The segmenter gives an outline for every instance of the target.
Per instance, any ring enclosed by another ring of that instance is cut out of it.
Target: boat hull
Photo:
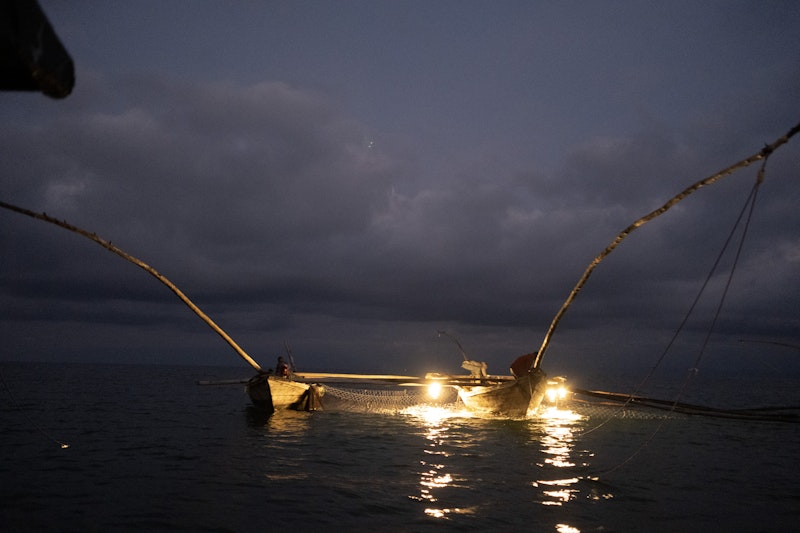
[[[275,411],[284,409],[303,410],[307,411],[321,409],[320,397],[323,393],[323,388],[318,385],[299,382],[288,378],[259,374],[250,379],[246,386],[246,391],[254,405]]]
[[[545,373],[539,369],[534,369],[512,381],[490,385],[460,386],[456,387],[460,398],[467,409],[477,414],[515,418],[525,417],[528,413],[536,410],[544,398],[547,382]]]

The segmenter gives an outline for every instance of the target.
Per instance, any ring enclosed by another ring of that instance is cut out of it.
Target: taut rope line
[[[682,191],[657,209],[635,221],[621,232],[617,236],[601,253],[596,256],[586,269],[551,322],[532,366],[538,368],[554,333],[561,319],[589,278],[596,266],[618,246],[628,235],[646,223],[664,213],[676,204],[698,190],[758,161],[765,159],[778,148],[788,142],[790,138],[800,131],[800,122],[784,135],[771,144],[767,145],[757,153],[734,164],[722,170],[715,174],[697,182]],[[764,174],[760,174],[761,180]]]

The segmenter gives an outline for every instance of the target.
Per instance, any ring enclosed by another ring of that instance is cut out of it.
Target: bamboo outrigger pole
[[[541,345],[532,368],[538,368],[559,322],[586,282],[597,265],[607,256],[632,232],[646,223],[662,214],[682,200],[704,186],[709,185],[729,175],[758,161],[767,159],[777,148],[788,142],[790,138],[800,131],[800,122],[784,135],[771,144],[767,145],[757,153],[726,168],[711,176],[697,182],[682,191],[657,209],[635,221],[621,232],[617,236],[588,266],[553,319]],[[761,174],[758,179],[764,179]]]
[[[257,371],[262,371],[260,365],[254,360],[225,332],[187,297],[181,290],[165,277],[147,264],[121,250],[110,242],[98,237],[95,233],[91,233],[61,220],[56,219],[43,213],[38,213],[0,201],[1,207],[51,223],[88,238],[114,253],[145,270],[169,288],[175,294],[196,314],[217,333],[249,364]]]

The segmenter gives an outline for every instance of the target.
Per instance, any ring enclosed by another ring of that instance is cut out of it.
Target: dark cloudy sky
[[[35,93],[0,93],[0,200],[49,214],[99,234],[165,274],[266,368],[288,341],[301,368],[366,372],[457,372],[461,358],[454,344],[435,335],[440,328],[457,336],[471,356],[488,362],[490,371],[504,374],[514,356],[538,349],[549,323],[588,263],[620,230],[692,183],[756,152],[800,122],[800,3],[792,1],[653,2],[323,1],[260,2],[106,1],[40,2],[76,64],[74,93],[60,102]],[[3,360],[195,363],[249,367],[163,285],[139,269],[82,237],[3,209],[0,213],[0,328]],[[560,325],[543,365],[551,373],[595,373],[617,366],[650,367],[665,347],[707,275],[755,180],[755,166],[701,191],[629,237],[596,271]],[[733,284],[703,364],[799,369],[797,352],[739,339],[800,343],[800,137],[772,155]],[[674,355],[677,367],[691,367],[720,293],[722,269]]]

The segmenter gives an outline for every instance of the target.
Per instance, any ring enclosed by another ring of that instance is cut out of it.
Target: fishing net
[[[322,398],[323,409],[329,411],[333,410],[395,414],[408,409],[420,406],[434,406],[461,411],[463,407],[454,389],[444,389],[436,400],[431,399],[426,388],[420,387],[397,389],[358,389],[337,387],[326,384],[324,388],[325,392]],[[567,402],[562,403],[559,407],[586,418],[659,419],[672,418],[682,415],[635,406],[627,408],[621,405],[585,402]]]
[[[426,387],[420,387],[396,389],[356,389],[335,387],[326,384],[323,399],[324,409],[328,410],[335,409],[374,412],[395,412],[415,406],[422,405],[435,405],[440,406],[454,404],[457,400],[457,394],[455,390],[449,389],[442,390],[440,394],[436,399],[431,399]]]
[[[628,407],[621,405],[612,405],[600,403],[593,404],[588,402],[567,402],[562,407],[590,419],[635,419],[639,420],[658,419],[669,419],[684,416],[677,413],[656,410],[638,406]]]

